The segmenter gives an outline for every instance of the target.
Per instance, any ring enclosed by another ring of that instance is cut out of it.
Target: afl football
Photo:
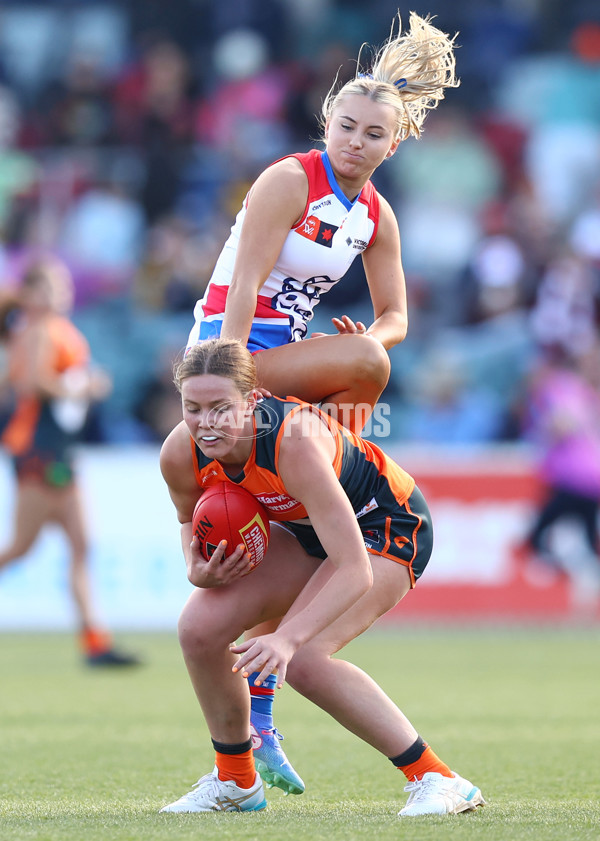
[[[206,489],[195,506],[192,522],[193,532],[199,539],[201,552],[208,561],[222,539],[227,541],[226,555],[231,554],[239,544],[244,544],[250,556],[251,568],[257,566],[263,559],[267,549],[270,535],[270,529],[267,511],[257,498],[240,486],[226,482],[221,482]]]

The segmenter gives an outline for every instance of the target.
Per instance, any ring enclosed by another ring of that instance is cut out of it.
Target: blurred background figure
[[[88,538],[81,496],[73,461],[72,447],[84,426],[91,401],[104,399],[110,389],[110,380],[106,374],[91,367],[87,342],[67,317],[72,304],[73,293],[71,276],[65,266],[56,260],[45,257],[29,266],[15,295],[4,302],[1,313],[0,336],[6,345],[6,379],[15,396],[15,407],[2,434],[2,444],[11,456],[15,472],[16,490],[12,539],[0,553],[0,570],[25,556],[46,524],[55,523],[62,529],[69,545],[70,557],[70,589],[79,615],[81,648],[87,663],[96,666],[131,666],[139,662],[134,656],[122,653],[114,647],[110,635],[103,630],[93,607],[88,560]]]
[[[524,403],[524,433],[539,453],[539,473],[546,493],[521,550],[555,571],[570,576],[581,591],[593,599],[600,591],[600,532],[598,526],[598,516],[600,504],[600,345],[597,341],[578,356],[558,345],[548,348],[532,372]],[[575,524],[578,540],[574,541],[567,532],[557,530],[556,526],[566,523]]]

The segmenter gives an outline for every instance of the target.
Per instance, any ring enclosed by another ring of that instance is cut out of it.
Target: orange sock
[[[408,780],[414,780],[415,776],[419,781],[428,772],[436,772],[448,777],[453,776],[451,769],[442,761],[427,744],[425,749],[419,758],[415,761],[407,765],[397,767],[404,773]]]
[[[233,754],[227,754],[216,751],[216,764],[218,771],[218,777],[222,780],[233,780],[240,788],[249,789],[254,785],[256,774],[252,748],[241,753]]]
[[[105,651],[111,647],[111,638],[109,634],[94,628],[86,628],[81,631],[80,637],[81,645],[86,654],[93,655],[101,653]]]

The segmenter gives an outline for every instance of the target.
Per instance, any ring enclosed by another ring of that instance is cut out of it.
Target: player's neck
[[[225,456],[218,459],[228,476],[233,478],[243,472],[246,465],[252,454],[254,441],[254,436],[239,439],[229,453]]]

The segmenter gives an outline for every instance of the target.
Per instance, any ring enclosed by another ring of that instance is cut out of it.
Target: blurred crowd
[[[111,372],[116,387],[90,426],[89,439],[119,443],[161,440],[179,418],[178,400],[171,385],[171,361],[186,343],[196,299],[200,297],[244,194],[260,170],[275,158],[316,145],[320,104],[337,73],[341,81],[353,75],[360,44],[383,42],[397,9],[397,2],[342,0],[58,0],[5,2],[0,6],[0,279],[5,288],[15,284],[32,255],[52,252],[71,268],[76,285],[75,321],[89,339],[94,357]],[[463,444],[517,440],[526,435],[524,404],[538,365],[557,358],[597,390],[600,372],[600,5],[590,0],[415,0],[400,12],[434,13],[438,27],[457,36],[457,68],[461,83],[428,118],[422,139],[406,141],[378,173],[376,183],[398,213],[409,296],[409,337],[392,352],[392,378],[384,397],[392,406],[392,433],[398,440]],[[343,312],[367,320],[370,303],[359,264],[319,307],[314,330],[327,329],[328,318]]]

